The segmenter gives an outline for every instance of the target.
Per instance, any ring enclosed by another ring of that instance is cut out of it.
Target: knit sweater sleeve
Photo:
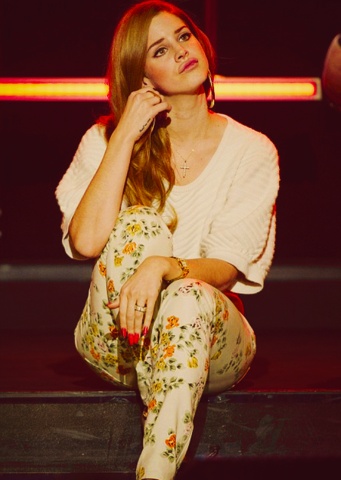
[[[275,203],[279,185],[279,171],[277,150],[271,141],[265,136],[253,130],[250,134],[250,140],[242,153],[228,191],[219,210],[215,212],[207,234],[202,240],[201,249],[201,256],[211,258],[220,258],[234,265],[239,270],[239,278],[232,290],[238,293],[255,293],[261,290],[273,258],[275,243],[276,215]]]
[[[68,232],[70,223],[77,207],[100,163],[105,152],[107,144],[104,135],[104,128],[94,124],[83,136],[77,150],[69,167],[56,188],[55,195],[62,214],[62,222],[61,226],[62,232],[62,243],[67,254],[72,258],[79,260],[85,259],[72,249]]]

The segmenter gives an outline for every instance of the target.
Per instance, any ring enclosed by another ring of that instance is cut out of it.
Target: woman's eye
[[[192,34],[190,32],[186,32],[182,34],[181,33],[180,40],[181,41],[185,41],[189,40]]]
[[[162,48],[157,49],[155,52],[154,56],[157,57],[162,55],[166,52],[166,48],[164,47],[160,47]]]

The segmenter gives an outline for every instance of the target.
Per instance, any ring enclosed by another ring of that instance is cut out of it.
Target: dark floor
[[[239,392],[304,391],[341,391],[341,329],[332,331],[314,330],[304,331],[291,329],[282,331],[263,330],[257,333],[258,352],[249,373],[236,388]],[[100,379],[88,368],[76,351],[73,344],[73,333],[70,328],[70,332],[17,330],[2,330],[1,335],[1,379],[0,392],[53,392],[112,391],[112,386]]]

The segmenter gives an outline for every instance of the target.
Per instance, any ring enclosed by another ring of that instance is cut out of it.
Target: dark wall
[[[340,262],[341,114],[329,107],[327,99],[317,102],[220,102],[215,109],[230,115],[242,122],[269,135],[279,149],[282,173],[281,190],[278,202],[278,219],[277,262]],[[55,187],[69,164],[82,134],[106,108],[105,103],[81,102],[1,102],[0,107],[0,195],[1,219],[0,262],[68,262],[60,244],[60,216],[54,197]],[[206,18],[204,0],[176,2],[193,13],[199,22],[217,39],[218,73],[233,76],[321,76],[325,54],[332,39],[341,29],[341,1],[293,2],[241,2],[217,1],[216,31]],[[133,2],[120,0],[0,0],[0,77],[100,77],[104,75],[112,31],[120,15]]]

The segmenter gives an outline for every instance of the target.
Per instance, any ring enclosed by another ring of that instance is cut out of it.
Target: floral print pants
[[[255,337],[252,328],[226,295],[204,282],[187,278],[173,282],[161,291],[154,312],[153,323],[143,344],[131,346],[120,334],[118,309],[110,310],[106,304],[119,296],[120,288],[146,257],[150,255],[172,256],[172,235],[157,212],[150,207],[129,207],[121,213],[106,245],[94,268],[87,301],[75,331],[76,348],[82,356],[101,377],[117,385],[138,389],[147,412],[144,430],[143,448],[137,466],[137,479],[152,478],[163,480],[173,479],[187,451],[192,434],[194,417],[198,403],[203,393],[218,393],[233,387],[248,371],[256,350]]]

